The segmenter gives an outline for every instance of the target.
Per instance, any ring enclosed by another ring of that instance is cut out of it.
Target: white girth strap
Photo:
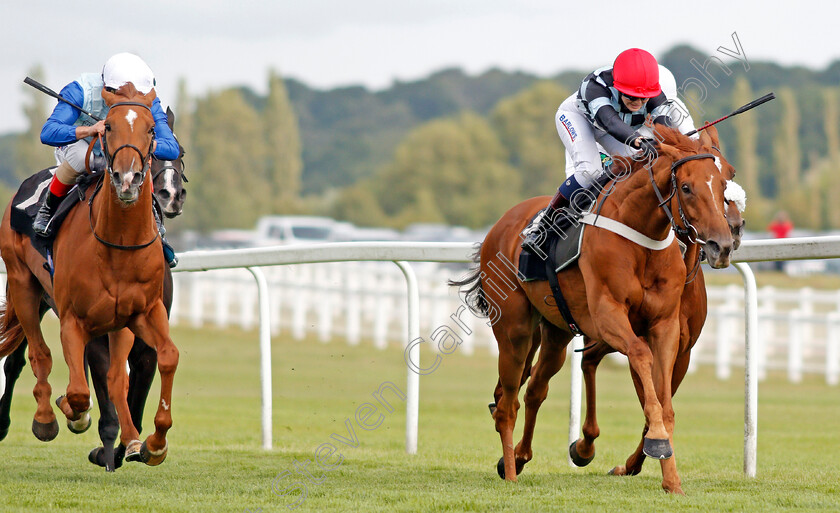
[[[676,238],[673,230],[669,230],[668,235],[665,239],[660,241],[652,239],[641,233],[615,220],[601,216],[597,216],[591,212],[585,214],[580,218],[580,222],[587,225],[599,227],[617,234],[639,245],[652,250],[662,250],[668,248]]]

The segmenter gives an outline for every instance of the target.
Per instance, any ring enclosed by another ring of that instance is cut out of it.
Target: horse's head
[[[659,146],[659,158],[654,165],[662,170],[662,166],[670,167],[672,196],[668,203],[676,228],[703,245],[709,264],[714,268],[728,267],[730,261],[730,255],[734,247],[734,240],[730,226],[727,221],[725,195],[727,180],[719,157],[712,153],[714,149],[700,141],[694,141],[675,130],[660,127],[656,133],[661,142]]]
[[[154,90],[145,95],[137,91],[132,83],[127,83],[116,90],[102,89],[102,97],[110,108],[105,120],[105,134],[102,139],[102,146],[108,166],[108,172],[117,197],[123,204],[130,205],[138,200],[142,184],[149,169],[155,144],[154,133],[154,121],[151,109],[152,103],[156,96]]]
[[[746,196],[742,188],[734,180],[736,170],[723,155],[719,147],[719,137],[716,127],[712,126],[700,132],[700,141],[702,145],[711,148],[713,153],[720,159],[721,170],[727,181],[724,197],[726,204],[725,214],[734,240],[734,249],[737,250],[740,245],[744,233],[745,221],[742,214],[745,208]]]
[[[165,217],[173,218],[181,214],[187,192],[183,184],[187,181],[184,172],[184,149],[181,145],[178,159],[172,161],[153,159],[151,167],[155,197],[159,204]],[[174,122],[174,113],[167,107],[168,124],[172,129]]]

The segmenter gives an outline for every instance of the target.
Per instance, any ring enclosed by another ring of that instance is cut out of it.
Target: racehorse
[[[115,91],[103,90],[102,97],[111,108],[105,120],[106,131],[101,140],[108,166],[106,183],[87,191],[88,209],[76,208],[69,213],[53,244],[54,272],[52,279],[26,237],[12,230],[9,222],[11,207],[7,207],[0,230],[0,248],[8,273],[7,299],[0,320],[0,356],[8,355],[20,345],[24,338],[29,342],[29,356],[37,381],[34,392],[38,406],[33,423],[33,431],[40,439],[48,439],[55,427],[55,416],[49,401],[51,390],[48,380],[52,362],[39,325],[43,294],[53,298],[60,322],[62,347],[70,373],[66,396],[60,398],[59,407],[70,422],[79,422],[90,407],[90,396],[84,373],[85,346],[93,337],[109,334],[110,367],[107,374],[109,396],[118,413],[121,443],[126,446],[126,461],[140,460],[149,465],[161,464],[168,451],[166,433],[171,426],[171,398],[173,377],[178,361],[178,351],[170,339],[166,311],[162,298],[166,266],[152,210],[150,166],[155,143],[151,104],[156,94],[140,94],[130,82]],[[128,377],[125,368],[128,355],[134,343],[133,333],[156,349],[161,380],[161,395],[155,419],[156,431],[141,443],[127,404]],[[93,272],[79,272],[86,267],[92,268]]]
[[[584,232],[579,261],[556,275],[572,317],[580,331],[626,355],[639,381],[647,427],[643,445],[644,454],[661,460],[664,490],[682,494],[672,450],[674,415],[671,400],[671,377],[680,343],[679,300],[684,287],[686,268],[676,244],[669,244],[663,249],[649,249],[606,229],[591,227]],[[522,282],[510,262],[518,262],[522,229],[545,204],[545,198],[533,198],[513,207],[491,228],[476,255],[478,267],[464,280],[453,284],[470,286],[466,299],[481,313],[492,316],[493,331],[499,347],[499,381],[502,390],[493,415],[504,453],[498,471],[507,480],[516,481],[516,475],[532,457],[531,444],[537,411],[547,393],[548,380],[561,368],[572,329],[555,304],[545,300],[554,296],[546,281]],[[725,180],[708,144],[687,138],[675,130],[658,127],[657,158],[644,161],[615,157],[616,168],[623,170],[599,198],[599,216],[618,221],[653,241],[665,241],[672,229],[702,243],[711,267],[727,267],[734,242],[723,211]],[[541,340],[540,359],[531,371],[526,396],[526,422],[522,439],[514,450],[513,431],[519,406],[518,395],[526,365]],[[665,200],[661,191],[670,189]]]
[[[671,390],[673,396],[684,378],[690,362],[690,352],[698,340],[706,318],[707,310],[707,298],[703,272],[700,266],[701,250],[699,245],[684,241],[687,245],[684,259],[688,273],[685,286],[680,301],[680,344],[672,375]],[[570,445],[570,457],[577,466],[585,466],[591,462],[595,454],[594,441],[600,434],[596,416],[595,373],[604,356],[615,351],[607,344],[599,341],[593,341],[587,337],[584,342],[585,348],[581,362],[586,394],[586,415],[582,429],[584,436]],[[726,205],[726,218],[733,236],[734,243],[733,248],[737,249],[743,236],[744,222],[740,209],[745,206],[736,202],[727,200]],[[722,155],[718,147],[718,135],[715,127],[711,127],[701,134],[701,138],[714,152],[719,158],[724,177],[728,180],[733,180],[736,170]],[[643,443],[640,443],[635,452],[629,456],[624,465],[619,465],[610,470],[610,475],[635,475],[639,473],[644,462]],[[638,378],[634,374],[633,381],[640,399],[642,391],[638,385]],[[647,425],[643,430],[643,437],[647,430]]]
[[[176,217],[182,213],[183,206],[187,192],[183,185],[187,181],[184,171],[184,148],[180,145],[180,153],[178,158],[173,161],[153,159],[151,170],[153,183],[154,197],[165,217],[169,219]],[[168,107],[166,112],[169,126],[174,129],[175,115]]]
[[[113,404],[108,397],[107,372],[110,365],[107,336],[100,336],[92,339],[85,349],[85,361],[89,368],[100,414],[98,429],[102,446],[91,451],[89,458],[91,462],[112,471],[121,466],[126,448],[120,444],[115,453],[113,448],[119,429],[117,415]],[[142,416],[157,362],[156,352],[140,339],[136,339],[128,357],[129,369],[128,403],[134,425],[138,432],[142,432]],[[183,184],[186,180],[184,174],[184,150],[181,145],[179,158],[173,161],[152,159],[151,172],[154,182],[154,196],[166,218],[173,218],[181,214],[186,193]],[[11,400],[15,383],[25,365],[25,354],[28,344],[25,338],[20,345],[6,360],[3,370],[6,382],[6,386],[0,399],[0,442],[7,436],[10,420]],[[171,307],[173,290],[171,271],[167,266],[164,284],[163,299],[168,314]],[[90,424],[90,417],[86,415],[83,422],[67,422],[71,432],[78,433],[86,431]],[[167,108],[168,125],[174,129],[175,116],[171,109]],[[46,297],[41,306],[41,316],[51,307]],[[58,434],[58,426],[56,422],[54,432],[48,433],[50,440]]]

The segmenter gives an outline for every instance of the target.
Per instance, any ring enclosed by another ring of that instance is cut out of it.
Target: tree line
[[[187,83],[181,78],[173,105],[176,115],[175,134],[186,150],[189,197],[184,215],[173,223],[175,230],[192,229],[204,232],[227,228],[252,228],[258,217],[268,214],[324,214],[361,225],[401,227],[417,222],[437,222],[483,229],[518,201],[535,195],[552,194],[564,176],[564,152],[554,126],[554,112],[588,71],[566,71],[551,78],[494,70],[472,77],[457,69],[447,69],[415,82],[398,83],[377,93],[358,86],[320,91],[269,70],[266,96],[242,87],[222,89],[194,98],[187,93]],[[738,170],[736,178],[748,195],[747,228],[762,230],[777,211],[787,210],[797,227],[825,230],[840,227],[840,68],[840,60],[821,72],[752,61],[750,69],[729,74],[713,69],[719,83],[694,115],[696,123],[719,117],[771,90],[776,92],[777,100],[719,124],[723,151]],[[40,144],[37,136],[53,102],[31,89],[23,109],[30,125],[24,133],[0,136],[0,194],[7,198],[23,177],[54,163],[51,149]],[[675,73],[678,84],[692,74],[691,58],[704,62],[703,54],[687,46],[677,46],[659,59]],[[34,67],[32,77],[43,81],[44,70]]]

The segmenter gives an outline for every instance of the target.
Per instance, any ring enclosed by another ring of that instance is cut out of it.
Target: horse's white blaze
[[[174,181],[175,177],[175,171],[171,169],[166,169],[164,176],[164,189],[170,191],[170,196],[166,206],[168,207],[174,202],[176,190]],[[167,164],[171,164],[169,161]]]
[[[136,112],[132,109],[129,109],[127,114],[125,118],[126,120],[129,124],[132,131],[133,131],[133,127],[134,123],[138,116]]]
[[[724,208],[720,211],[721,213],[725,212],[725,203],[723,202],[718,203],[718,202],[715,196],[715,192],[712,184],[713,182],[714,177],[710,177],[710,179],[706,182],[710,189],[710,191],[712,195],[712,200],[713,204],[718,204],[722,206]],[[717,157],[715,157],[716,161],[717,164]]]
[[[720,159],[718,156],[714,156],[714,160],[715,164],[720,172],[722,172],[722,167]]]

